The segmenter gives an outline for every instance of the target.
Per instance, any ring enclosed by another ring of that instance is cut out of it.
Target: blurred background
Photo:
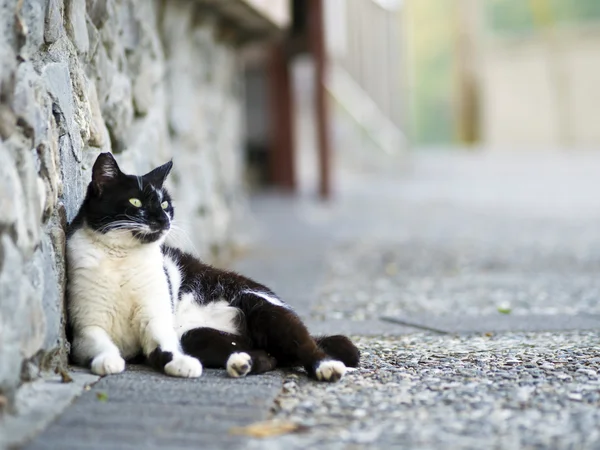
[[[597,123],[600,99],[600,0],[0,0],[0,410],[19,411],[19,389],[46,373],[67,371],[69,347],[65,327],[67,229],[82,203],[98,153],[112,151],[125,173],[143,174],[172,158],[175,165],[167,183],[177,208],[171,243],[194,251],[209,263],[231,267],[268,285],[293,307],[314,332],[366,335],[433,330],[455,332],[597,330],[600,326],[600,176],[600,127]],[[142,428],[128,426],[148,409],[144,402],[138,415],[126,408],[102,429],[94,412],[82,416],[87,425],[79,428],[81,441],[73,440],[71,421],[58,422],[44,448],[84,447],[97,432],[105,449],[125,435],[113,429],[117,423],[129,432]],[[16,427],[25,434],[4,439],[0,422],[0,446],[16,447],[37,426]],[[211,431],[222,437],[233,406]],[[535,427],[543,421],[553,433],[562,416],[549,420],[535,416]],[[188,417],[170,431],[197,430]],[[588,405],[596,418],[598,392]],[[580,415],[573,415],[576,430],[599,427],[581,427]],[[71,402],[60,390],[60,409]],[[27,417],[39,416],[37,402],[25,402],[36,410]]]
[[[247,101],[247,146],[250,180],[255,184],[271,184],[292,190],[298,187],[298,176],[310,184],[311,174],[324,197],[331,191],[330,158],[334,153],[337,164],[354,164],[365,168],[382,161],[384,166],[406,159],[407,152],[434,148],[450,150],[469,148],[479,151],[522,152],[592,149],[600,144],[600,129],[595,112],[600,101],[600,88],[596,87],[600,74],[600,3],[594,0],[364,0],[330,0],[319,2],[296,0],[288,4],[289,23],[280,42],[245,50]],[[282,5],[282,1],[273,0],[269,5]]]

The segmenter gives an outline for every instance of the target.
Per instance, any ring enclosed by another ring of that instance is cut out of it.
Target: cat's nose
[[[169,228],[169,221],[167,217],[163,214],[162,216],[157,217],[152,221],[151,228],[153,228],[157,230],[163,230]]]

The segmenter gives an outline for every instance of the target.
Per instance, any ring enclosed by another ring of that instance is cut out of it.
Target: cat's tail
[[[319,336],[313,337],[318,346],[331,358],[343,362],[346,367],[358,367],[360,360],[360,352],[348,337],[341,335],[334,335],[332,336]]]

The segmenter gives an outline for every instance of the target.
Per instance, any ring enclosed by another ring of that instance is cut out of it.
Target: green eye
[[[129,201],[132,205],[138,208],[140,208],[142,205],[141,201],[139,199],[135,198],[130,198]]]
[[[162,209],[166,209],[169,205],[170,204],[166,201],[165,201],[161,203],[161,207]]]

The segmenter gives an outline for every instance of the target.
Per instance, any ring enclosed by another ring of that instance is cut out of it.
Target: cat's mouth
[[[134,237],[144,243],[150,243],[158,241],[161,238],[166,235],[170,228],[164,228],[156,229],[148,228],[148,230],[140,231],[142,230],[133,230],[132,233]]]

